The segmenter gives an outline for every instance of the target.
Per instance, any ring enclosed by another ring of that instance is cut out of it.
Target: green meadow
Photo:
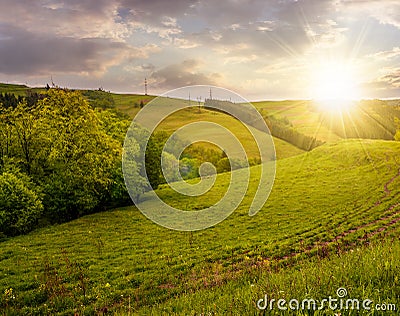
[[[353,119],[358,129],[364,123],[375,128],[372,138],[342,137],[351,134],[352,130],[329,124],[334,117],[324,118],[308,101],[267,101],[253,103],[260,112],[289,122],[288,126],[325,143],[307,152],[282,139],[274,138],[277,156],[275,181],[268,200],[256,215],[249,216],[248,211],[258,188],[260,165],[250,167],[251,179],[244,198],[236,210],[224,221],[205,230],[186,232],[170,230],[157,225],[148,219],[133,205],[115,208],[89,215],[61,224],[43,226],[25,235],[3,238],[0,242],[0,315],[360,315],[397,315],[400,305],[400,142],[378,138],[386,132],[393,132],[394,121],[391,112],[378,111],[375,105],[367,104],[360,111],[374,117],[373,121]],[[245,125],[223,113],[194,108],[179,111],[162,122],[159,129],[171,133],[185,124],[206,120],[220,124],[237,135],[250,158],[258,158],[258,150]],[[166,204],[188,211],[196,211],[211,206],[222,198],[228,189],[231,172],[219,173],[211,190],[199,197],[188,197],[179,194],[166,185],[160,185],[156,193]],[[292,300],[337,298],[338,288],[346,288],[348,299],[371,300],[371,310],[325,309],[317,311],[303,310],[279,310],[276,304],[279,299]],[[112,94],[115,108],[132,117],[140,110],[140,101],[146,103],[154,97]],[[260,310],[256,303],[265,298],[276,300],[273,309]],[[0,85],[0,92],[20,91],[24,87]],[[196,136],[205,132],[198,129]],[[209,148],[200,142],[199,147]],[[199,179],[190,179],[191,184]]]
[[[197,232],[177,232],[160,227],[148,220],[133,206],[87,216],[65,224],[39,229],[27,235],[4,240],[1,244],[1,273],[0,285],[6,305],[4,310],[5,314],[73,314],[103,313],[105,309],[121,314],[155,314],[198,315],[206,313],[222,315],[231,313],[235,315],[257,314],[256,300],[264,295],[305,298],[334,294],[337,288],[344,287],[355,297],[367,297],[377,302],[399,303],[399,244],[400,214],[398,209],[400,176],[398,161],[399,143],[387,141],[349,140],[322,146],[311,152],[278,161],[276,180],[269,199],[260,212],[252,218],[246,214],[257,184],[253,176],[247,195],[239,207],[228,219],[212,228]],[[168,188],[161,188],[157,193],[172,205],[179,206],[186,205],[188,210],[212,204],[226,188],[228,173],[219,175],[213,189],[204,196],[185,200]],[[12,289],[13,299],[7,290]],[[251,172],[257,172],[257,165]]]

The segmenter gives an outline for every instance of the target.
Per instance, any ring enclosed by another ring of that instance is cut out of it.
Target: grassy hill
[[[200,114],[196,109],[182,110],[172,115],[164,121],[158,130],[165,130],[171,133],[183,125],[188,123],[202,121],[202,120],[214,122],[226,127],[230,130],[236,133],[247,151],[249,158],[258,158],[259,155],[257,147],[253,140],[251,135],[240,122],[225,114],[203,109]],[[132,118],[137,114],[140,109],[141,101],[144,105],[152,100],[157,96],[149,96],[133,94],[121,94],[111,93],[110,95],[114,103],[113,106],[120,111],[128,115]],[[303,153],[304,151],[289,143],[278,138],[274,138],[277,159],[282,159]],[[0,93],[12,93],[18,95],[24,96],[30,88],[24,85],[20,85],[0,84]],[[33,88],[33,91],[38,92],[43,91],[45,88]],[[220,134],[220,130],[215,130],[214,134]],[[201,146],[210,147],[205,142]],[[81,90],[84,94],[88,90]],[[228,148],[231,145],[227,144]],[[177,102],[183,102],[179,100]],[[257,133],[257,131],[252,130]]]
[[[367,297],[376,302],[400,303],[399,271],[400,199],[400,142],[375,140],[349,140],[330,143],[303,154],[278,161],[276,180],[269,199],[261,211],[253,218],[246,215],[257,185],[257,179],[253,176],[246,197],[238,208],[227,220],[212,228],[192,233],[172,231],[158,226],[148,220],[134,207],[122,208],[89,216],[61,225],[39,229],[27,235],[4,240],[1,244],[0,257],[0,292],[3,296],[1,305],[6,314],[54,314],[58,312],[86,314],[116,311],[122,314],[175,314],[180,315],[209,313],[242,315],[259,313],[254,303],[266,293],[271,297],[322,297],[335,294],[337,288],[346,287],[352,297]],[[224,194],[230,174],[219,174],[216,183],[210,192],[200,197],[189,198],[180,196],[167,188],[160,188],[158,195],[172,205],[193,210],[212,204]],[[379,246],[381,239],[394,241]],[[259,171],[257,166],[250,169],[253,175]],[[363,248],[370,243],[374,246]]]
[[[297,128],[301,132],[308,135],[313,136],[323,141],[335,141],[340,139],[340,137],[334,133],[333,133],[325,126],[321,124],[319,113],[311,110],[310,101],[262,101],[260,102],[253,102],[254,106],[260,111],[279,118],[285,118]]]
[[[304,134],[325,142],[330,142],[348,138],[367,138],[392,140],[396,130],[395,117],[400,117],[400,100],[365,100],[358,102],[354,102],[347,108],[336,111],[328,110],[316,102],[310,101],[269,101],[253,102],[254,105],[260,112],[286,121],[298,131]]]
[[[198,109],[194,108],[179,111],[168,117],[160,124],[157,130],[164,130],[170,133],[175,131],[182,126],[193,122],[206,121],[217,123],[219,125],[224,127],[233,133],[240,141],[250,158],[259,158],[259,151],[251,133],[248,131],[246,126],[239,121],[228,115],[223,113],[204,109],[203,108],[199,114]],[[304,151],[287,142],[284,141],[277,138],[274,138],[275,149],[277,158],[282,159],[303,153]],[[192,129],[187,137],[188,141],[199,136],[207,136],[207,134],[213,134],[216,138],[220,138],[226,149],[232,148],[235,149],[233,143],[227,142],[225,137],[220,129],[210,127],[208,130]],[[250,127],[251,131],[254,133],[262,133],[254,128]],[[201,146],[210,147],[210,144],[204,143]]]
[[[308,146],[301,146],[302,140],[291,138],[303,135],[312,137],[319,142],[332,142],[349,138],[381,139],[392,140],[396,130],[395,117],[400,117],[400,101],[396,100],[384,101],[379,100],[361,101],[346,110],[329,112],[313,101],[291,100],[284,101],[269,101],[253,102],[254,106],[265,116],[274,118],[271,122],[277,121],[286,123],[270,126],[272,134],[278,136],[280,140],[275,137],[277,158],[281,159],[302,153],[304,149],[308,150]],[[210,120],[228,126],[239,126],[234,120],[223,114],[203,109],[201,114],[197,113],[196,109],[182,111],[171,116],[164,122],[163,128],[171,132],[188,122],[203,120]],[[112,106],[133,118],[139,112],[141,103],[146,104],[156,97],[133,94],[119,94],[111,93]],[[0,84],[0,93],[13,93],[17,95],[24,95],[30,88],[23,85]],[[249,141],[249,137],[244,135],[240,128],[244,143],[248,144],[250,157],[257,158],[258,155],[254,147]],[[298,136],[282,136],[287,133],[283,130],[294,130]],[[33,88],[32,91],[39,92],[44,88]],[[88,90],[81,90],[84,94]]]
[[[0,83],[0,93],[10,93],[14,94],[18,96],[25,96],[28,90],[36,92],[39,92],[45,90],[45,88],[36,87],[34,88],[29,87],[25,85],[14,84],[10,84]]]
[[[262,114],[274,119],[274,123],[327,143],[307,152],[279,139],[275,139],[278,160],[275,182],[268,201],[257,215],[249,217],[247,212],[258,187],[259,165],[251,168],[251,180],[245,197],[235,212],[223,222],[211,228],[195,232],[181,232],[165,229],[149,221],[133,206],[90,215],[65,224],[44,227],[29,234],[0,240],[0,315],[101,315],[113,313],[124,315],[244,315],[261,314],[255,303],[266,295],[272,299],[309,298],[321,299],[336,295],[337,288],[347,288],[349,298],[370,299],[379,304],[395,304],[400,308],[399,258],[400,254],[400,142],[360,138],[391,139],[396,127],[393,117],[400,116],[398,103],[374,100],[362,102],[355,108],[339,114],[324,112],[309,101],[256,102],[256,106]],[[208,120],[226,127],[239,137],[250,157],[257,157],[257,150],[248,131],[242,124],[231,117],[216,111],[188,109],[176,113],[164,120],[159,128],[171,133],[186,123]],[[159,197],[169,204],[187,211],[198,210],[213,205],[225,195],[231,174],[221,173],[210,191],[199,197],[182,196],[164,185],[157,190]],[[108,94],[104,106],[112,106],[133,117],[140,108],[140,104],[151,100],[154,96]],[[25,86],[0,84],[0,94],[5,92],[24,95],[29,88]],[[195,135],[202,135],[203,130],[194,130]],[[355,314],[340,310],[340,315]],[[284,314],[275,308],[271,313]],[[323,311],[314,315],[325,315],[328,311]],[[383,314],[375,310],[371,315]]]

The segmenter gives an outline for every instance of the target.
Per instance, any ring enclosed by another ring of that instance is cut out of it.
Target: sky
[[[21,83],[41,87],[52,81],[60,87],[94,89],[101,87],[108,91],[130,93],[144,93],[144,78],[148,78],[148,94],[162,94],[172,89],[190,85],[214,85],[233,90],[248,100],[299,99],[314,99],[323,96],[344,95],[353,98],[400,98],[400,1],[392,0],[213,0],[0,0],[0,82]]]

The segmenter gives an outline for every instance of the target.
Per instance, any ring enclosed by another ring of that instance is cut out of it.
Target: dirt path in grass
[[[399,167],[398,173],[389,180],[384,186],[385,193],[388,195],[390,195],[391,191],[388,188],[388,186],[392,183],[398,178],[400,177],[400,169]]]
[[[206,273],[197,275],[195,274],[190,276],[190,282],[201,287],[213,287],[222,285],[227,280],[239,279],[247,271],[254,269],[270,269],[274,266],[279,269],[280,264],[287,266],[296,264],[296,257],[304,255],[316,256],[310,252],[313,250],[317,251],[317,255],[321,257],[326,257],[334,253],[341,253],[349,251],[354,248],[363,243],[369,243],[370,238],[376,235],[381,234],[386,230],[400,221],[400,200],[387,208],[384,212],[381,217],[357,226],[339,234],[331,240],[318,242],[299,251],[289,253],[285,255],[277,257],[265,257],[261,259],[250,260],[246,262],[245,260],[232,264],[229,270],[223,271],[218,271],[210,275]],[[400,178],[400,168],[395,176],[394,176],[384,184],[384,196],[380,197],[376,203],[374,203],[364,211],[373,209],[382,203],[383,199],[390,197],[392,191],[388,188],[396,179]],[[378,223],[381,223],[378,228],[374,229],[358,238],[352,242],[339,242],[347,236]],[[172,284],[161,284],[159,287],[171,286],[176,287]],[[400,193],[394,196],[400,198]],[[209,271],[214,271],[211,267]]]
[[[302,251],[298,252],[294,252],[275,259],[279,261],[286,260],[305,253],[309,253],[313,250],[320,249],[322,253],[328,252],[328,248],[334,244],[337,244],[339,248],[339,241],[345,237],[375,224],[386,221],[392,218],[391,222],[384,223],[379,227],[365,234],[361,237],[357,238],[357,242],[349,243],[348,247],[354,246],[358,242],[365,241],[378,234],[381,233],[397,223],[400,222],[400,202],[397,202],[389,207],[384,213],[384,215],[376,219],[360,225],[339,234],[335,237],[330,240],[316,243],[316,244],[307,247]],[[384,198],[390,197],[391,191],[388,187],[397,179],[400,178],[400,167],[395,175],[389,180],[384,184],[384,189],[385,195],[367,209],[368,211],[372,209],[381,204]]]

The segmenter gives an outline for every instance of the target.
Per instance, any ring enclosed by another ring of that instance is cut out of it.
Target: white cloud
[[[376,59],[385,60],[390,60],[400,56],[400,47],[394,47],[392,50],[382,51],[372,54],[370,54],[366,57],[371,57]]]

